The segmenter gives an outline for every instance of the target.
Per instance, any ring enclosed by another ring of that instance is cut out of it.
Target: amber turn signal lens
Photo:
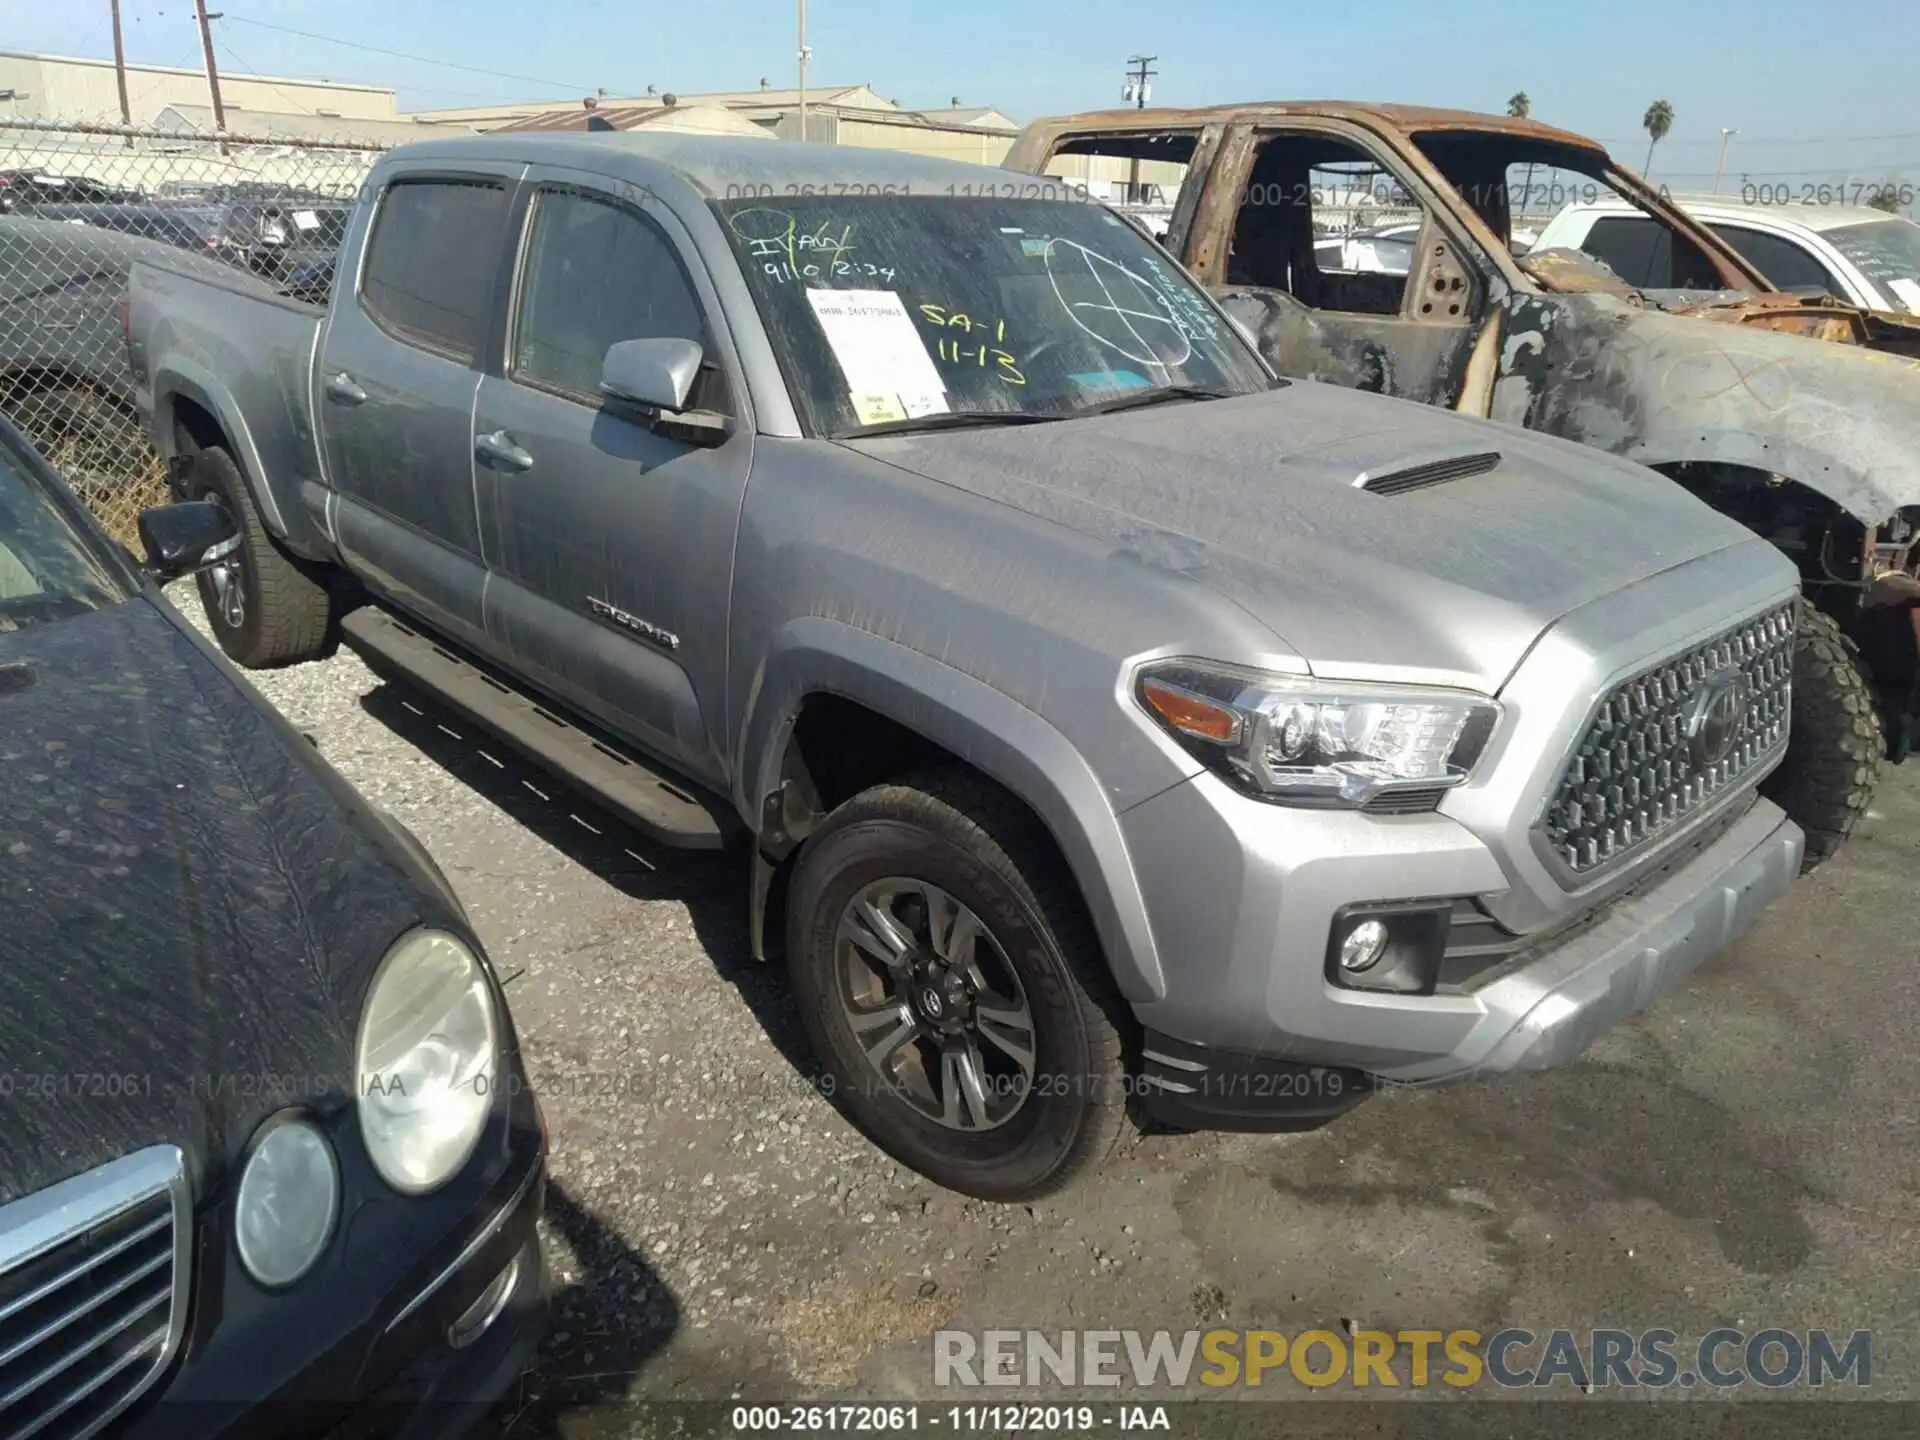
[[[1150,677],[1142,685],[1142,698],[1164,720],[1175,729],[1195,737],[1223,744],[1236,744],[1241,736],[1242,718],[1236,711],[1206,698]]]

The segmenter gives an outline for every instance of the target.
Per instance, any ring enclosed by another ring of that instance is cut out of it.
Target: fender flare
[[[1042,716],[982,681],[883,637],[819,616],[793,620],[778,632],[751,686],[736,748],[734,804],[756,827],[780,785],[796,718],[809,695],[832,694],[856,702],[935,743],[1007,788],[1034,810],[1058,846],[1081,891],[1115,980],[1126,999],[1140,1004],[1164,997],[1166,986],[1144,901],[1117,817],[1097,776],[1070,742]]]
[[[181,397],[192,401],[213,416],[233,448],[233,456],[265,527],[275,538],[285,541],[291,538],[282,512],[265,475],[256,444],[237,404],[213,375],[188,361],[175,359],[153,379],[153,427],[155,445],[168,460],[176,457],[174,402]]]
[[[1624,458],[1656,468],[1683,463],[1729,464],[1760,472],[1780,475],[1830,500],[1865,526],[1880,525],[1905,504],[1873,473],[1845,461],[1832,452],[1776,436],[1768,437],[1750,430],[1704,429],[1664,430],[1639,438],[1619,452]]]

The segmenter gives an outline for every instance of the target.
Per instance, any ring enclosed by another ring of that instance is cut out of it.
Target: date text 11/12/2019
[[[940,1433],[1000,1435],[1014,1433],[1093,1435],[1110,1432],[1174,1432],[1168,1406],[1148,1404],[970,1404],[941,1406],[930,1404],[803,1404],[735,1405],[729,1418],[731,1431],[740,1434],[874,1434]]]

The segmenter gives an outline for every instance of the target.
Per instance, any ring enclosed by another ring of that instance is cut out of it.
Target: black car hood
[[[416,922],[465,927],[386,824],[163,603],[142,595],[109,609],[0,635],[0,1203],[154,1142],[180,1144],[200,1185],[245,1143],[259,1119],[288,1104],[342,1105],[352,1096],[352,1051],[360,1003],[373,969],[393,939]]]

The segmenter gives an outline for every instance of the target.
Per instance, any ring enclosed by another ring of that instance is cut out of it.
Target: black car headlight
[[[483,963],[463,941],[445,931],[417,930],[401,938],[385,956],[370,986],[362,1014],[356,1050],[357,1105],[363,1138],[376,1169],[395,1189],[408,1194],[428,1193],[449,1181],[470,1157],[485,1124],[498,1076],[499,1020]]]
[[[1391,790],[1449,788],[1466,780],[1495,730],[1501,712],[1497,702],[1471,693],[1434,688],[1332,682],[1184,658],[1143,667],[1135,691],[1143,708],[1197,758],[1245,792],[1279,804],[1353,808]]]

